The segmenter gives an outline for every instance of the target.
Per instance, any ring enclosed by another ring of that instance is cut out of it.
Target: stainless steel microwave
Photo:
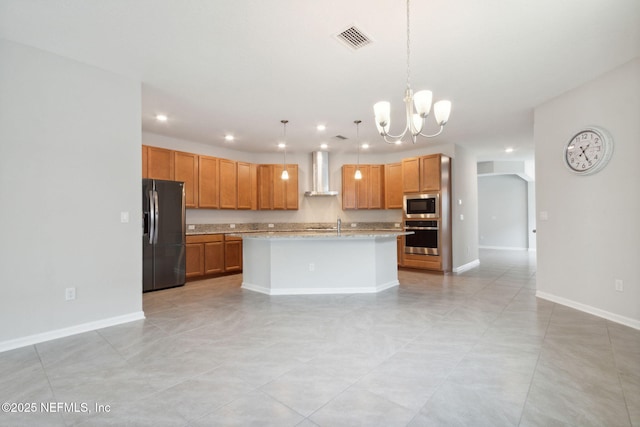
[[[438,193],[432,194],[404,194],[404,212],[405,218],[413,219],[432,218],[439,218],[439,213],[440,197]]]

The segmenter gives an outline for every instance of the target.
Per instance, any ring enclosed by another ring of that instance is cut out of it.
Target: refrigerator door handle
[[[149,196],[149,212],[148,216],[149,220],[149,227],[148,231],[149,237],[149,244],[153,244],[153,241],[156,227],[155,218],[155,208],[154,201],[153,190],[149,190],[148,194]]]
[[[158,192],[154,190],[153,193],[154,209],[153,213],[154,219],[154,223],[153,244],[157,244],[158,239],[159,219],[159,209],[158,196]]]

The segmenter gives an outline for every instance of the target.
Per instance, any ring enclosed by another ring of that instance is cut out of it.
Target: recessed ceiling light
[[[507,153],[510,153],[514,151],[515,150],[511,147],[509,147],[505,149],[506,154]]]
[[[369,149],[369,147],[370,147],[368,143],[363,143],[361,146],[361,148],[367,150],[365,149]]]
[[[323,142],[320,146],[321,149],[326,149],[328,148],[328,144],[324,143]]]
[[[326,130],[326,126],[322,124],[318,124],[320,125],[317,125],[317,130],[320,131],[324,131]]]
[[[284,143],[278,143],[278,147],[281,148],[285,148],[286,146],[286,144]]]
[[[169,119],[168,118],[166,115],[162,114],[157,114],[155,117],[157,121],[161,122],[165,122]]]
[[[229,134],[228,134],[224,136],[225,141],[226,141],[230,142],[234,140],[234,136]]]

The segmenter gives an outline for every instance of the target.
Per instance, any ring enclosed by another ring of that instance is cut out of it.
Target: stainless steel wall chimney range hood
[[[329,190],[329,153],[325,151],[316,151],[312,153],[312,190],[305,192],[305,196],[313,197],[322,196],[334,196],[338,195],[338,192]]]

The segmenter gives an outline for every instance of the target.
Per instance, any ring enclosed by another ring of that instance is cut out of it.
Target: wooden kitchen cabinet
[[[257,166],[258,209],[262,210],[267,209],[272,209],[273,205],[273,166],[271,165],[262,164]]]
[[[201,243],[190,243],[189,237],[192,237],[187,235],[186,244],[186,277],[187,279],[204,275],[204,245]]]
[[[198,189],[199,177],[198,173],[199,167],[199,156],[194,154],[176,151],[174,151],[174,180],[184,182],[185,196],[185,206],[188,208],[194,208],[198,207]]]
[[[251,165],[250,163],[241,162],[237,162],[237,209],[252,209],[252,199],[254,182],[252,182]]]
[[[219,159],[214,157],[204,156],[199,156],[198,179],[198,206],[201,208],[211,208],[215,209],[219,208]]]
[[[222,235],[211,235],[211,237],[208,241],[204,243],[204,271],[205,275],[208,274],[221,273],[225,271],[224,268],[225,253],[224,238]]]
[[[224,159],[219,159],[219,174],[220,196],[219,205],[220,209],[237,209],[237,165],[235,161]]]
[[[282,180],[281,176],[283,169],[283,165],[273,165],[273,203],[272,208],[278,210],[298,210],[298,164],[287,164],[286,169],[289,175],[289,180]]]
[[[384,165],[370,165],[369,168],[368,198],[369,209],[384,209],[384,196],[385,192],[384,185]]]
[[[258,164],[251,164],[250,167],[251,194],[251,210],[257,210],[258,208]]]
[[[146,161],[146,168],[147,178],[165,180],[174,180],[174,152],[171,150],[148,146],[147,148]],[[144,164],[143,166],[143,172],[145,169]]]
[[[242,239],[241,237],[225,235],[224,240],[224,271],[227,272],[242,271],[242,259],[243,255],[242,244]]]
[[[148,178],[148,146],[142,145],[142,178]]]
[[[402,167],[402,162],[397,163],[394,163],[385,165],[384,178],[384,190],[385,200],[384,207],[387,209],[403,209],[403,190]]]
[[[402,171],[403,193],[416,193],[434,191],[440,191],[441,171],[440,166],[441,156],[439,153],[425,156],[402,159]]]
[[[357,209],[357,195],[358,197],[356,181],[354,177],[356,169],[356,165],[346,165],[346,164],[342,166],[342,210],[351,209]]]
[[[402,159],[402,171],[403,193],[418,193],[420,190],[420,162],[419,157],[414,157],[410,158]]]
[[[186,278],[191,279],[225,272],[226,262],[226,247],[225,236],[222,234],[207,234],[203,235],[192,235],[186,236]],[[241,271],[241,264],[239,269],[235,271]]]
[[[359,166],[355,165],[343,165],[342,172],[342,180],[343,186],[342,190],[343,200],[343,209],[384,209],[384,165],[366,165],[360,164]],[[358,180],[354,179],[355,172],[358,167],[361,171],[362,179]]]
[[[441,158],[440,154],[434,154],[420,157],[420,192],[439,191],[441,187]]]
[[[282,180],[281,176],[283,169],[283,165],[277,164],[262,164],[257,166],[258,209],[263,210],[297,210],[299,207],[299,196],[298,191],[299,187],[298,180],[298,164],[287,164],[286,167],[289,174],[289,180]]]

